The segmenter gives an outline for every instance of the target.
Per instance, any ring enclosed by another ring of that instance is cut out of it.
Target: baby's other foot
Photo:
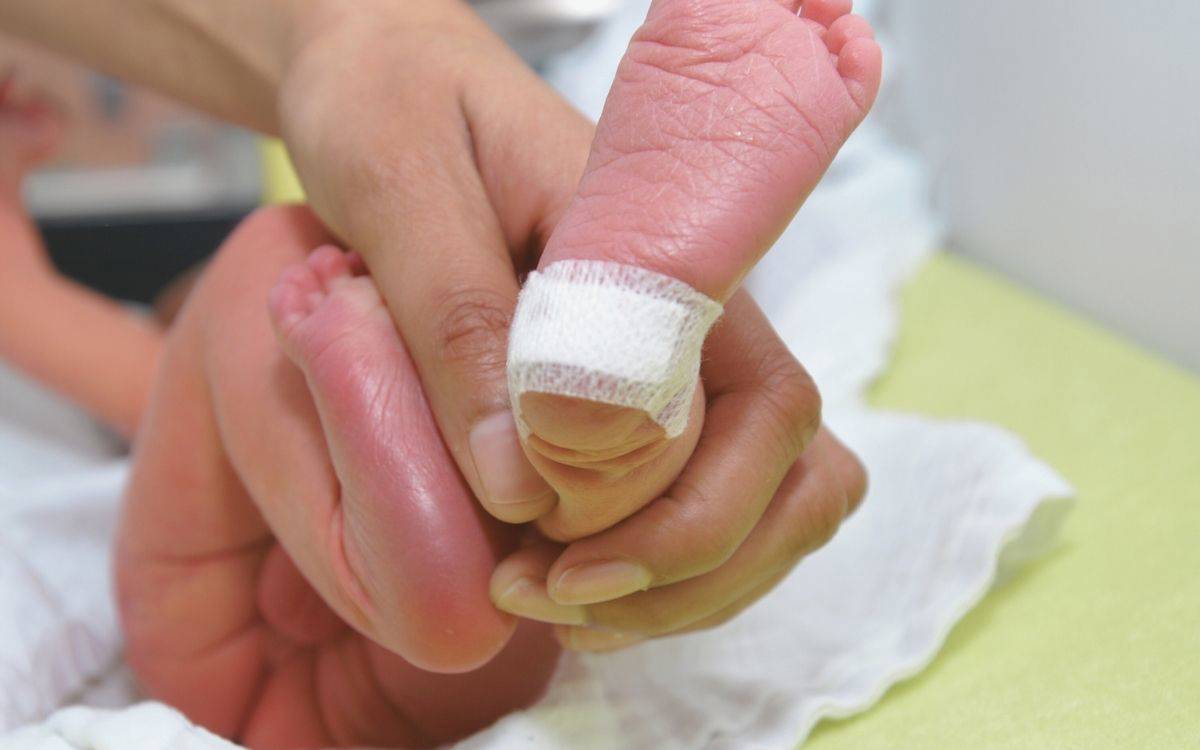
[[[413,664],[432,671],[458,672],[477,667],[495,655],[511,636],[516,621],[493,608],[488,595],[489,578],[506,544],[504,528],[484,515],[462,479],[438,431],[414,365],[376,288],[356,256],[327,245],[313,252],[305,263],[287,269],[269,296],[269,311],[284,351],[303,372],[316,402],[341,490],[347,590],[362,592],[363,605],[378,612],[377,621],[394,622],[402,636],[388,645]],[[401,587],[381,584],[394,580],[394,571],[403,571]],[[379,569],[390,572],[386,579],[372,574]]]
[[[9,200],[19,196],[21,182],[29,170],[47,160],[56,152],[64,133],[63,119],[44,97],[38,94],[21,95],[17,90],[16,73],[10,72],[0,77],[0,200]]]
[[[35,224],[26,211],[21,192],[24,179],[31,169],[47,159],[56,151],[64,131],[62,117],[41,96],[19,93],[15,73],[0,73],[0,239],[0,295],[17,304],[18,297],[44,296],[46,283],[57,284],[53,268]]]

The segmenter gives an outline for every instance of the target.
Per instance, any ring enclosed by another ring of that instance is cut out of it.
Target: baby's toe
[[[841,52],[847,42],[853,39],[862,38],[874,39],[873,29],[867,19],[855,14],[848,14],[837,19],[829,28],[825,38],[826,45],[832,54],[837,55]]]
[[[882,51],[872,37],[860,36],[846,40],[838,55],[838,71],[845,83],[849,94],[863,114],[873,105],[880,86],[882,71]]]
[[[801,17],[815,22],[824,27],[828,28],[838,19],[851,12],[852,6],[852,0],[804,0],[801,7]]]
[[[341,249],[331,245],[325,245],[314,250],[306,260],[305,265],[310,271],[326,293],[330,293],[332,285],[341,280],[352,277],[351,260],[351,255]]]
[[[273,325],[280,337],[286,340],[297,324],[311,315],[325,294],[318,277],[307,264],[298,264],[286,268],[268,294],[268,308]]]

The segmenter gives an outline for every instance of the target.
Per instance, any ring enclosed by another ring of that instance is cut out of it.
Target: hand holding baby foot
[[[456,44],[421,59],[447,75],[443,86],[390,90],[386,96],[437,110],[443,103],[462,128],[425,130],[420,122],[392,119],[345,139],[345,122],[324,119],[305,102],[343,98],[347,107],[381,98],[374,84],[407,58],[396,45],[315,46],[285,100],[294,129],[290,138],[319,210],[361,251],[414,358],[437,423],[467,482],[488,512],[509,523],[536,520],[548,537],[573,543],[556,563],[554,546],[530,547],[501,565],[492,580],[492,596],[505,611],[551,622],[612,624],[649,636],[714,622],[760,595],[803,550],[811,549],[861,497],[865,479],[853,457],[825,433],[805,452],[819,425],[819,406],[812,384],[748,302],[734,301],[705,348],[704,389],[692,392],[686,429],[674,439],[644,412],[538,393],[519,395],[530,456],[553,492],[523,457],[502,368],[520,270],[531,262],[554,227],[541,264],[571,258],[620,262],[676,278],[713,300],[725,301],[821,175],[835,151],[866,111],[878,82],[878,52],[864,24],[835,0],[811,0],[797,18],[795,9],[763,0],[742,4],[663,2],[656,4],[614,87],[577,200],[570,201],[590,129],[529,75],[499,63],[507,53],[497,49],[485,66]],[[352,63],[367,71],[351,80],[329,75]],[[343,185],[353,176],[357,190],[327,194],[323,185]],[[342,143],[338,154],[312,147],[320,143]],[[471,149],[464,153],[459,132],[467,133]],[[439,67],[462,56],[464,65]]]
[[[710,621],[757,587],[758,593],[829,533],[862,496],[865,480],[853,458],[825,432],[805,451],[821,424],[816,390],[748,300],[733,299],[705,348],[703,364],[688,340],[678,344],[692,359],[662,355],[662,396],[629,401],[623,360],[652,357],[640,343],[628,345],[602,328],[624,321],[621,335],[702,340],[704,333],[686,320],[710,321],[704,300],[726,301],[821,177],[839,147],[867,113],[879,84],[880,53],[864,20],[849,14],[849,0],[807,0],[799,8],[766,0],[738,4],[700,0],[658,0],[628,49],[609,97],[578,193],[554,231],[539,264],[544,271],[522,296],[510,347],[510,378],[531,461],[560,493],[557,505],[537,523],[553,539],[575,541],[559,559],[551,547],[523,551],[504,563],[493,580],[493,595],[506,610],[556,623],[591,624],[651,637]],[[543,334],[572,309],[590,313],[569,321],[570,342]],[[692,410],[682,433],[670,405],[693,390]],[[703,386],[680,391],[678,369],[699,369]],[[573,630],[569,643],[608,643],[590,631]],[[659,377],[652,368],[633,367],[638,388]]]
[[[824,540],[862,496],[865,478],[851,454],[818,427],[819,409],[812,385],[748,300],[734,297],[704,351],[705,392],[694,395],[687,430],[673,442],[645,418],[584,404],[567,419],[535,425],[534,435],[604,426],[620,450],[579,456],[534,452],[577,480],[562,500],[525,464],[508,404],[502,363],[520,269],[527,268],[565,208],[583,163],[590,128],[520,67],[503,65],[507,51],[459,66],[445,87],[371,91],[405,56],[391,38],[386,44],[310,47],[312,78],[295,77],[289,106],[343,100],[342,113],[365,101],[444,103],[463,129],[422,128],[411,119],[364,120],[366,132],[348,139],[344,117],[316,124],[293,112],[289,127],[314,198],[325,215],[362,251],[413,355],[434,415],[463,476],[490,512],[507,520],[530,520],[552,510],[542,527],[563,541],[598,532],[563,549],[548,542],[518,551],[498,566],[490,581],[492,599],[509,612],[562,625],[558,637],[573,649],[603,650],[655,636],[718,624],[764,594],[805,552]],[[446,709],[464,693],[488,715],[535,695],[554,656],[527,622],[484,681],[429,676],[371,641],[429,657],[419,619],[397,628],[406,591],[432,612],[440,595],[421,581],[443,581],[441,550],[410,555],[384,485],[369,480],[373,469],[402,469],[390,454],[403,430],[374,430],[381,403],[412,403],[411,394],[378,387],[406,361],[399,340],[377,357],[349,357],[382,318],[377,304],[356,293],[341,301],[341,328],[301,325],[326,307],[333,286],[352,290],[354,278],[310,268],[324,293],[321,306],[293,306],[278,292],[274,312],[279,333],[308,384],[268,351],[251,301],[266,248],[258,247],[222,271],[223,285],[240,303],[233,309],[215,292],[185,322],[211,350],[215,425],[200,420],[199,432],[216,434],[213,464],[233,466],[209,476],[187,465],[158,484],[187,490],[184,512],[165,519],[171,548],[143,517],[165,512],[152,481],[143,480],[132,493],[148,534],[123,546],[159,555],[152,565],[125,565],[131,586],[160,606],[127,610],[127,619],[161,618],[154,625],[131,629],[142,673],[161,695],[185,701],[207,724],[267,746],[418,742],[463,731],[469,718]],[[161,439],[191,406],[184,398],[154,421],[157,431],[144,450],[181,441]],[[621,484],[636,501],[613,511],[590,500]],[[422,59],[444,61],[475,55],[448,44]],[[239,692],[210,689],[214,675],[247,688]],[[716,299],[725,294],[680,274],[689,285]],[[351,81],[337,73],[373,55]],[[413,716],[447,721],[440,727],[414,726]],[[312,394],[317,404],[297,409],[297,393]],[[296,725],[296,715],[322,717],[324,724]],[[487,526],[463,513],[469,534]],[[292,292],[313,280],[293,274]],[[166,570],[187,570],[167,587]]]
[[[613,527],[565,546],[548,543],[522,549],[501,563],[492,579],[492,597],[503,610],[559,625],[560,642],[577,650],[610,650],[652,637],[719,625],[762,596],[804,556],[822,545],[862,500],[867,485],[858,460],[829,433],[820,428],[820,404],[814,385],[746,294],[738,292],[706,344],[702,373],[709,402],[697,448],[679,478],[658,498]]]
[[[552,234],[518,310],[508,363],[516,402],[535,464],[559,491],[560,502],[539,524],[556,539],[590,533],[622,519],[664,487],[644,481],[641,493],[620,492],[611,497],[578,488],[578,471],[555,470],[556,461],[575,468],[582,461],[635,460],[676,434],[694,383],[700,342],[723,303],[783,229],[872,104],[879,82],[880,54],[865,20],[849,14],[849,0],[808,0],[799,7],[770,0],[657,0],[628,48],[607,101],[579,190]],[[570,343],[539,341],[539,318],[548,326],[570,326]],[[662,355],[640,343],[622,347],[623,339],[665,339]],[[584,311],[578,298],[592,298],[592,307]],[[657,370],[644,365],[662,356]],[[590,408],[579,396],[601,402]],[[604,329],[620,327],[616,337]]]

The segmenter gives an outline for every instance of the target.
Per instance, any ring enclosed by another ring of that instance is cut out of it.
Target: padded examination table
[[[1077,487],[1078,501],[1065,524],[1060,547],[990,595],[959,624],[930,668],[888,692],[875,708],[855,718],[821,723],[806,746],[810,750],[929,748],[1088,748],[1200,748],[1200,380],[958,259],[944,256],[935,258],[913,281],[904,296],[902,325],[891,369],[871,392],[875,406],[942,417],[987,420],[1012,429]]]

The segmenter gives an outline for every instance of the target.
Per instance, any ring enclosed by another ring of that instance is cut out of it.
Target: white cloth
[[[0,363],[0,730],[44,716],[84,687],[86,680],[116,662],[119,636],[110,589],[109,550],[125,468],[117,444],[97,429],[87,418]]]
[[[237,746],[203,729],[190,724],[182,714],[162,704],[142,703],[120,711],[107,711],[78,706],[59,711],[42,724],[23,728],[0,740],[0,750],[75,750],[82,747],[91,750],[237,750]]]
[[[751,286],[789,345],[823,388],[828,422],[862,456],[872,476],[871,493],[863,506],[828,546],[811,556],[771,594],[736,620],[715,631],[651,642],[611,656],[566,655],[545,699],[460,744],[464,750],[774,748],[790,750],[823,716],[844,716],[868,708],[890,685],[918,671],[932,659],[952,627],[1004,572],[1003,565],[1020,565],[1045,549],[1064,504],[1046,501],[1071,495],[1067,484],[1005,431],[981,424],[950,423],[868,410],[861,394],[886,365],[888,344],[896,328],[895,290],[941,241],[938,228],[927,213],[922,171],[869,125],[851,140],[826,179],[752,279]],[[19,696],[0,705],[0,731],[43,718],[52,707],[77,699],[81,686],[102,676],[118,658],[119,646],[107,578],[106,552],[123,467],[99,460],[63,459],[64,451],[10,420],[0,451],[41,452],[40,469],[23,460],[0,464],[0,696]],[[78,708],[0,740],[0,750],[228,748],[214,737],[185,732],[177,713],[142,706],[117,713]],[[600,36],[551,71],[551,78],[586,111],[597,113],[617,58],[644,10],[635,8],[616,19]],[[118,678],[101,698],[109,705],[132,699]],[[16,406],[12,388],[0,381],[0,407]],[[170,737],[186,737],[187,744],[169,744]]]

